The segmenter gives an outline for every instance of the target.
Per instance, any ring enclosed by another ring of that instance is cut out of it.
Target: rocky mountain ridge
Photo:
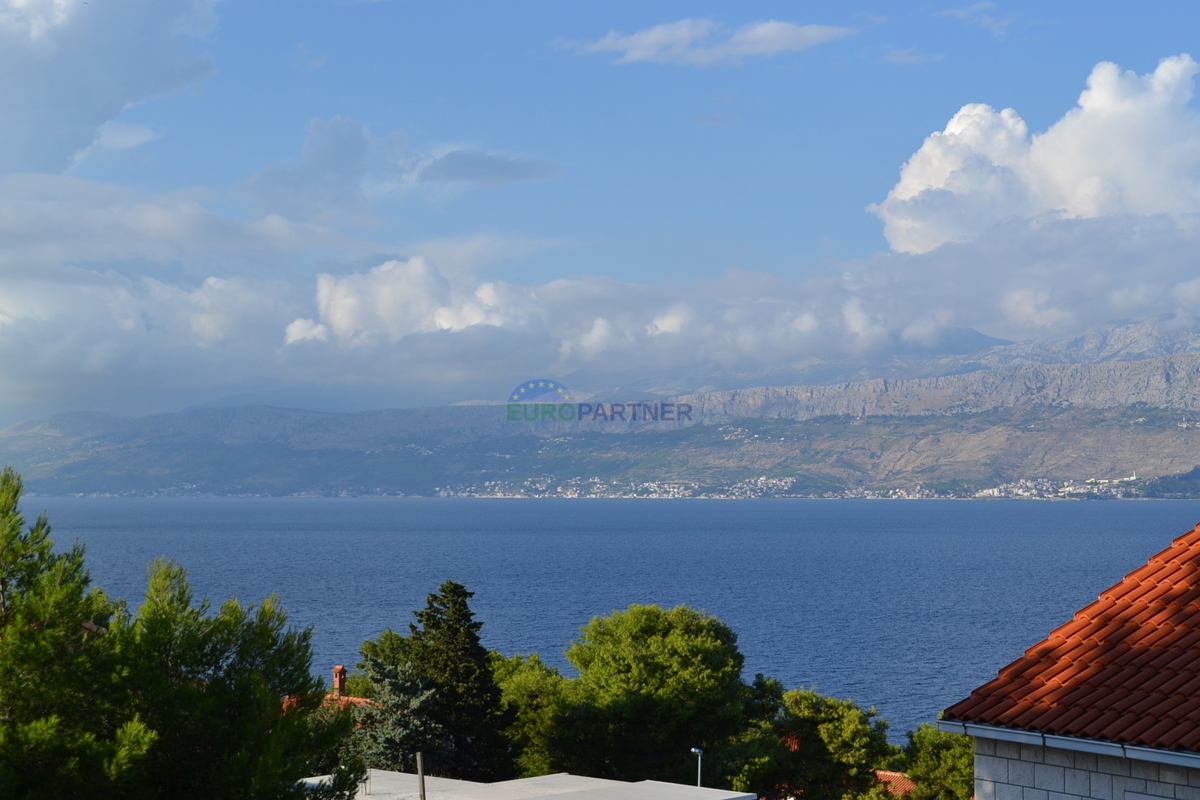
[[[199,409],[134,419],[81,412],[21,423],[0,431],[0,460],[21,470],[33,491],[56,494],[103,492],[143,494],[420,494],[521,491],[554,485],[576,492],[580,481],[608,481],[604,485],[687,483],[714,488],[737,485],[787,485],[796,491],[825,493],[873,487],[956,486],[969,490],[1025,478],[1104,478],[1136,471],[1145,476],[1180,474],[1200,463],[1200,353],[1128,361],[1113,360],[1094,364],[1024,364],[938,377],[853,381],[837,385],[761,387],[677,396],[674,403],[692,405],[692,423],[593,419],[552,422],[508,421],[504,405],[384,410],[341,414],[256,406]]]
[[[1141,405],[1189,412],[1200,408],[1200,353],[1130,361],[1112,361],[1096,364],[1026,364],[938,377],[911,379],[877,379],[822,386],[763,387],[678,396],[673,401],[693,405],[697,418],[711,425],[741,418],[783,418],[801,420],[827,416],[914,416],[976,413],[1026,404],[1095,409]]]

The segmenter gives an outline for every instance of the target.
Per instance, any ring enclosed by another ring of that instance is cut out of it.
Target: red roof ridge
[[[1056,735],[1095,739],[1146,747],[1200,752],[1200,523],[1098,597],[1000,671],[996,677],[944,712],[947,721],[972,722]]]

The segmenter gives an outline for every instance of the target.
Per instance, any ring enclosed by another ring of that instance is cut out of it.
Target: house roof
[[[1111,588],[1019,658],[999,671],[999,675],[944,712],[944,719],[1169,750],[1200,752],[1200,529],[1199,525]]]
[[[904,772],[881,770],[875,770],[875,774],[880,782],[884,784],[889,794],[898,797],[902,797],[908,795],[914,791],[916,787],[915,782]]]
[[[328,693],[321,704],[325,707],[337,706],[340,709],[344,709],[350,706],[372,705],[376,704],[374,700],[368,698],[345,695],[338,695],[334,693]]]

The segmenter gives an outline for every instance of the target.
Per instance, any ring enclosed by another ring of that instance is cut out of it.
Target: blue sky
[[[624,380],[641,388],[692,388],[817,360],[880,355],[966,327],[1011,340],[1066,335],[1100,322],[1168,313],[1188,325],[1200,280],[1192,255],[1200,202],[1200,140],[1193,93],[1198,8],[1189,3],[1009,3],[535,3],[135,0],[0,0],[0,103],[8,107],[0,133],[0,421],[78,408],[142,414],[233,397],[336,408],[450,402],[499,394],[527,375],[553,375],[594,391]]]

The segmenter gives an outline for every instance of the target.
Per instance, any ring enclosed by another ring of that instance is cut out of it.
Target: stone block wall
[[[1120,757],[1093,754],[1045,746],[1019,744],[976,736],[975,741],[975,784],[976,800],[1154,800],[1159,797],[1177,800],[1200,800],[1200,769],[1168,765]]]

